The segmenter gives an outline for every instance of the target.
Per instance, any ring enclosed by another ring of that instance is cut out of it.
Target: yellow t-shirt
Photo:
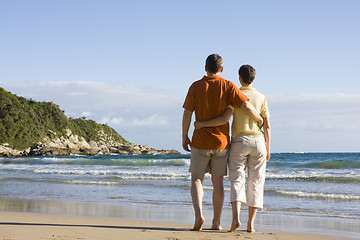
[[[261,130],[258,126],[256,121],[251,118],[246,114],[244,112],[241,108],[236,108],[238,109],[234,109],[233,117],[232,130],[232,138],[233,138],[242,133],[254,135],[258,135],[262,134]],[[240,90],[250,99],[249,101],[255,108],[260,114],[264,118],[269,118],[270,116],[265,96],[257,91],[251,87],[241,87]]]

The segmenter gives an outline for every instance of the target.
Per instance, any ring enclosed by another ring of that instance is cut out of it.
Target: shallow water
[[[191,223],[193,218],[191,199],[189,191],[190,187],[188,168],[190,161],[190,155],[123,156],[117,155],[99,155],[97,156],[35,157],[27,158],[0,158],[0,186],[1,210],[11,210],[9,202],[17,202],[15,210],[27,209],[28,205],[36,205],[40,201],[58,205],[62,202],[67,203],[88,204],[104,207],[96,207],[104,210],[94,211],[98,215],[110,216],[104,209],[113,209],[114,213],[124,212],[123,208],[134,207],[137,216],[142,211],[154,217],[155,212],[163,212],[155,209],[170,209],[160,216],[160,220],[172,219],[171,215],[181,215],[182,221]],[[256,222],[264,228],[268,227],[292,228],[296,229],[299,223],[313,232],[329,229],[333,232],[339,232],[360,233],[360,153],[280,153],[273,154],[267,168],[267,177],[265,185],[264,210],[260,212]],[[204,207],[211,219],[211,182],[208,174],[204,181],[205,194],[204,199]],[[226,196],[224,207],[223,222],[227,223],[230,218],[229,190],[231,186],[226,178],[225,183]],[[129,211],[130,216],[135,211]],[[66,209],[66,204],[62,211]]]

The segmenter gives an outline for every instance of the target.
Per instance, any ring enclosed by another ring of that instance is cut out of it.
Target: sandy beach
[[[267,180],[265,186],[265,208],[257,214],[255,226],[259,233],[251,234],[244,232],[247,220],[247,208],[243,206],[240,217],[243,224],[237,235],[226,233],[231,224],[230,185],[228,180],[224,180],[225,196],[221,223],[225,231],[213,232],[208,230],[213,215],[212,206],[212,189],[210,176],[204,179],[204,189],[203,212],[205,219],[205,231],[198,233],[189,232],[194,220],[194,214],[191,201],[188,168],[191,156],[185,155],[123,156],[119,155],[83,156],[68,156],[60,157],[50,156],[27,158],[0,158],[0,239],[127,239],[127,234],[144,239],[239,239],[243,238],[262,239],[322,239],[318,235],[326,235],[323,239],[360,239],[360,213],[359,206],[360,192],[359,183],[358,153],[318,153],[296,154],[285,153],[273,155],[268,167]]]
[[[202,239],[206,240],[221,239],[226,240],[245,239],[288,240],[301,240],[305,239],[310,240],[321,240],[350,239],[345,237],[335,237],[323,235],[285,232],[261,229],[254,233],[246,233],[244,228],[241,227],[236,233],[227,233],[227,227],[220,231],[213,231],[208,229],[209,226],[204,226],[204,230],[200,232],[193,232],[188,230],[193,226],[189,224],[168,223],[108,218],[101,218],[79,217],[52,215],[28,213],[10,212],[0,212],[0,240],[93,240],[110,240],[114,239],[151,240],[159,239],[172,240],[183,240]]]

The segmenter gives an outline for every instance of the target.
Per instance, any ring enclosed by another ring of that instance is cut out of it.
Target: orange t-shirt
[[[195,118],[199,121],[206,121],[223,115],[229,105],[239,108],[246,101],[250,99],[240,91],[235,84],[228,80],[224,79],[217,75],[215,76],[204,76],[202,79],[195,82],[190,87],[184,103],[183,108],[191,111],[195,111]],[[203,128],[199,130],[194,130],[191,146],[198,149],[211,150],[222,150],[228,148],[229,142],[229,123],[220,126]]]

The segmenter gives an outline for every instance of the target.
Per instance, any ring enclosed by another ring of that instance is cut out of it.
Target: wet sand
[[[197,232],[189,231],[193,226],[189,224],[169,223],[120,219],[115,218],[83,217],[78,217],[55,215],[15,212],[0,212],[0,240],[94,240],[107,240],[118,239],[145,240],[149,239],[180,240],[186,240],[205,239],[210,240],[221,239],[225,240],[246,239],[261,240],[259,239],[272,240],[324,240],[347,239],[346,236],[338,237],[323,235],[302,233],[288,232],[260,229],[255,233],[247,233],[243,226],[235,233],[227,233],[229,229],[225,227],[220,231],[212,231],[205,225],[202,232]]]

